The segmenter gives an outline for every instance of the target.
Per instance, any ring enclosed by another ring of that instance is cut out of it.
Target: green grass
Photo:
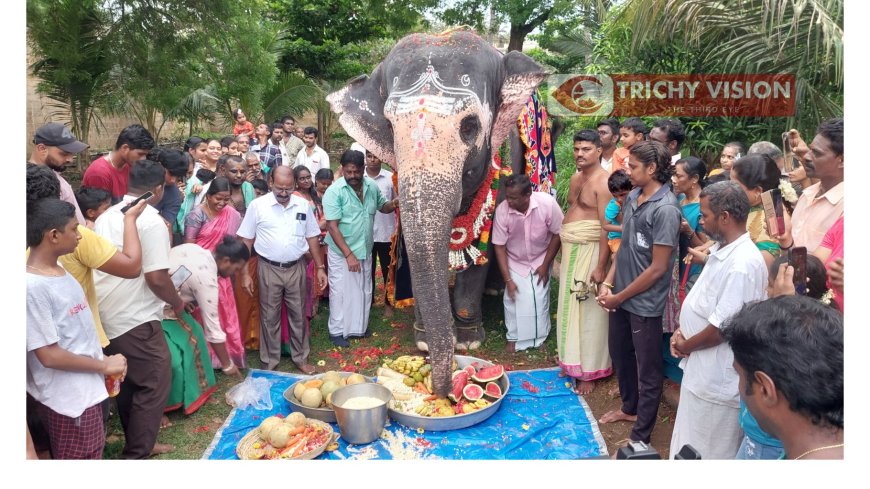
[[[311,349],[310,362],[316,366],[319,374],[328,370],[355,369],[366,375],[373,375],[384,359],[404,354],[418,354],[413,341],[414,308],[398,309],[390,320],[383,317],[383,288],[379,279],[378,288],[375,292],[375,305],[372,309],[369,326],[373,334],[368,338],[351,340],[351,347],[337,348],[330,343],[327,327],[328,309],[321,303],[320,311],[311,322]],[[168,414],[172,425],[161,430],[157,442],[176,446],[174,451],[154,458],[159,459],[199,459],[233,408],[225,402],[225,393],[242,380],[228,377],[216,370],[217,388],[209,400],[197,411],[188,417],[179,410]],[[551,316],[551,332],[544,344],[538,349],[508,354],[503,350],[506,345],[502,297],[484,296],[482,302],[486,339],[482,346],[471,355],[502,364],[508,369],[520,370],[555,366],[556,344],[555,334],[556,320]],[[104,459],[119,459],[124,443],[124,436],[117,413],[113,406],[108,429]],[[276,370],[288,372],[300,373],[289,357],[283,357]],[[551,315],[555,313],[559,281],[551,280]],[[258,351],[249,351],[247,357],[248,367],[260,368]]]

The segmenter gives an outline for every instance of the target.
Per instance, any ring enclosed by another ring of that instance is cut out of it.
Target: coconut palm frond
[[[264,120],[274,120],[286,114],[300,116],[307,111],[317,109],[320,100],[325,98],[325,92],[314,82],[298,72],[288,72],[280,76],[271,90],[266,92],[263,99],[265,102],[263,112]]]

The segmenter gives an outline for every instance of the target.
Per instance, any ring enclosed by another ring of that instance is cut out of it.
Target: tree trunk
[[[527,34],[523,26],[512,25],[511,26],[510,33],[509,44],[508,42],[507,52],[513,51],[517,51],[522,52],[524,41]]]

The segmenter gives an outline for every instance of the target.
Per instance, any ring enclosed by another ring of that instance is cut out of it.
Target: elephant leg
[[[480,347],[485,339],[485,331],[482,325],[482,319],[481,300],[489,267],[487,264],[482,266],[473,266],[457,275],[453,293],[453,315],[456,322],[456,331],[457,337],[456,350],[474,350]]]
[[[415,346],[422,352],[428,352],[429,348],[427,339],[426,330],[417,307],[415,307],[415,321],[413,325]],[[453,333],[453,341],[454,347],[456,347],[457,341],[457,333],[455,321],[451,326]]]

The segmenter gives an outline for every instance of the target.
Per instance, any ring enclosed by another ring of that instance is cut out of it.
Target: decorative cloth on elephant
[[[492,240],[492,244],[505,246],[511,278],[517,287],[516,299],[511,299],[508,293],[504,293],[505,321],[508,341],[516,342],[515,347],[517,351],[538,346],[547,338],[550,329],[549,300],[549,280],[540,285],[535,271],[543,264],[551,237],[559,234],[563,218],[563,214],[555,198],[545,193],[533,192],[530,197],[529,206],[524,214],[509,206],[508,200],[501,202],[496,209]]]
[[[595,298],[597,292],[589,280],[592,269],[599,259],[599,242],[601,227],[598,220],[582,220],[563,224],[560,234],[562,247],[561,251],[560,282],[557,317],[557,348],[560,365],[567,375],[585,381],[590,381],[611,375],[612,369],[608,346],[608,314],[596,303]]]
[[[552,146],[548,114],[544,105],[540,103],[539,94],[533,92],[517,121],[520,137],[526,149],[525,153],[526,169],[525,173],[529,176],[535,191],[544,192],[556,197],[556,191],[555,178],[557,167]]]

